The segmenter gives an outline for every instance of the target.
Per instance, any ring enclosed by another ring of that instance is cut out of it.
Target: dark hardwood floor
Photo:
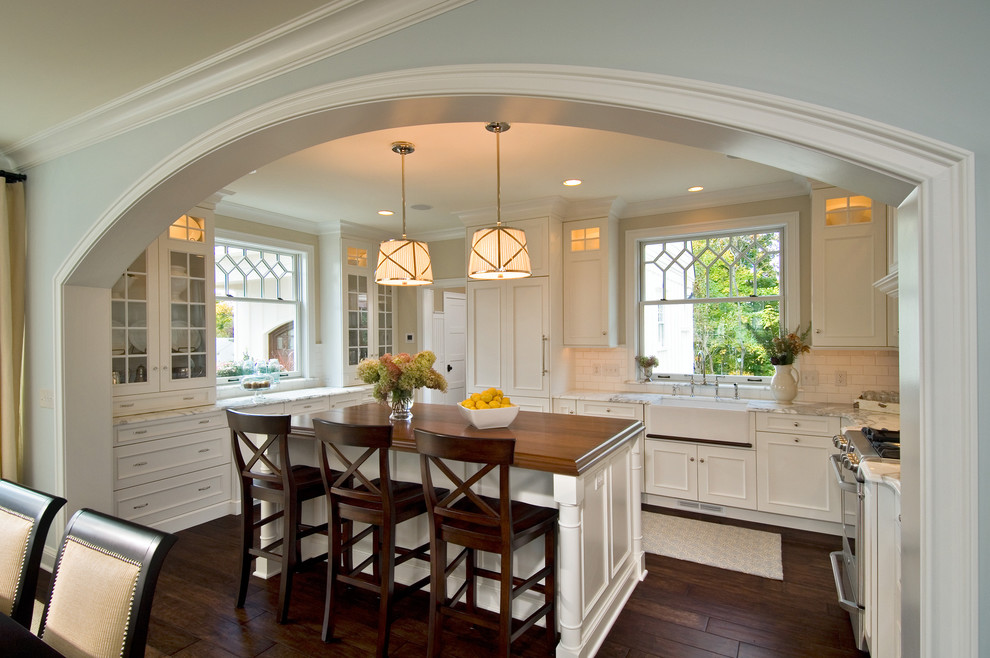
[[[741,523],[737,525],[779,531],[783,535],[783,582],[652,555],[647,555],[648,577],[636,589],[598,655],[604,658],[731,656],[746,658],[769,656],[866,657],[854,648],[848,617],[837,605],[827,553],[838,548],[837,537]],[[261,656],[265,657],[324,656],[360,657],[373,655],[376,637],[376,598],[354,590],[352,604],[343,608],[336,635],[341,641],[325,645],[320,639],[325,573],[322,566],[296,576],[289,623],[279,626],[273,619],[279,579],[252,579],[245,609],[235,610],[238,517],[230,516],[178,533],[179,539],[166,561],[155,595],[147,656]],[[426,595],[414,595],[399,604],[397,621],[393,625],[390,655],[400,658],[425,656],[428,608]],[[480,658],[492,653],[493,633],[450,622],[443,655],[453,658]],[[542,632],[533,628],[513,646],[514,656],[546,656]]]

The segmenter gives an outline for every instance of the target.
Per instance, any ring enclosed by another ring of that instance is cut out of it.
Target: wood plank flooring
[[[603,658],[732,656],[743,658],[798,656],[866,658],[855,649],[847,615],[837,606],[827,552],[838,549],[838,537],[732,522],[738,525],[780,531],[783,537],[783,582],[652,555],[647,555],[648,577],[640,583],[598,654]],[[320,639],[325,576],[322,566],[295,577],[289,623],[280,626],[273,621],[279,580],[252,579],[245,609],[235,609],[237,559],[238,517],[230,516],[177,533],[180,538],[166,560],[154,600],[147,656],[261,656],[267,658],[310,656],[372,657],[376,638],[376,599],[365,592],[353,592],[353,603],[342,610],[336,633],[340,641],[325,645]],[[414,595],[398,605],[399,618],[393,625],[390,655],[400,658],[425,656],[428,608],[426,595]],[[452,658],[481,658],[492,653],[493,633],[448,622],[443,655]],[[542,629],[533,629],[513,646],[514,656],[546,656]]]

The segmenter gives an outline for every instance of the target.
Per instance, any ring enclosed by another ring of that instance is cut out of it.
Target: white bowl
[[[468,409],[459,404],[457,406],[463,418],[478,429],[501,428],[507,427],[512,423],[519,411],[519,407],[514,405],[509,407],[504,407],[496,409]]]

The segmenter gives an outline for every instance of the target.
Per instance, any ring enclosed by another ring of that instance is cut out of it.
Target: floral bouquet
[[[393,414],[402,407],[408,415],[403,417],[412,417],[408,410],[411,406],[414,389],[424,387],[445,392],[447,388],[446,378],[432,367],[436,360],[436,355],[431,351],[426,350],[411,356],[407,353],[386,354],[377,359],[364,359],[357,367],[357,374],[362,381],[374,385],[373,396],[376,400],[393,408]]]
[[[650,355],[652,356],[636,356],[635,359],[639,367],[645,370],[647,370],[657,366],[658,364],[658,360],[656,356]]]
[[[810,322],[806,330],[802,331],[799,324],[795,330],[786,334],[779,333],[779,323],[776,328],[777,332],[770,328],[746,325],[753,337],[766,351],[769,356],[771,365],[787,365],[792,364],[797,356],[810,351],[810,346],[806,342],[811,330]]]

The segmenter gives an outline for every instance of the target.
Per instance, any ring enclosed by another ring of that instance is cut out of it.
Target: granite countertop
[[[865,460],[860,463],[860,472],[865,479],[869,481],[881,483],[891,487],[899,496],[901,492],[900,473],[900,465],[899,460],[884,460]]]

